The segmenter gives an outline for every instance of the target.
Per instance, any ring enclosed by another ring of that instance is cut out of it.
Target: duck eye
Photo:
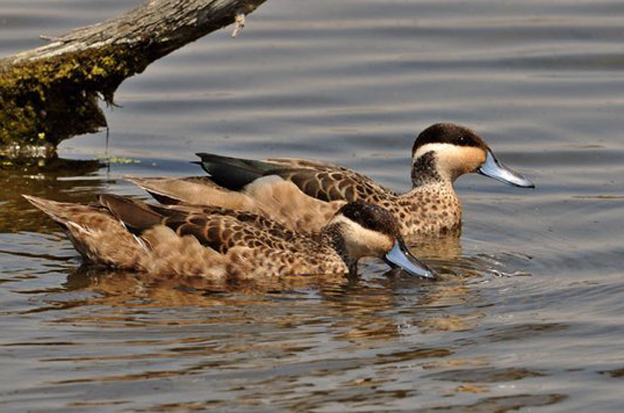
[[[466,136],[462,136],[458,139],[458,143],[461,145],[467,145],[469,144],[469,140]]]

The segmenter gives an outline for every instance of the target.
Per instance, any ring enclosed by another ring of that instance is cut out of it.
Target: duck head
[[[397,220],[390,212],[376,205],[361,201],[355,201],[347,204],[340,208],[326,226],[334,235],[336,249],[341,255],[349,267],[350,271],[354,272],[359,258],[370,256],[382,259],[393,268],[400,268],[409,274],[423,278],[434,279],[438,278],[438,274],[419,260],[409,251],[402,238]]]
[[[469,129],[456,124],[446,123],[439,123],[426,128],[417,138],[412,149],[412,179],[415,187],[428,180],[437,179],[453,182],[461,175],[474,172],[500,181],[513,186],[525,188],[534,188],[532,182],[504,165],[498,160],[485,142],[475,133]]]

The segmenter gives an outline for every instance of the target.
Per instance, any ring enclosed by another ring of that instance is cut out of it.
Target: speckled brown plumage
[[[265,217],[247,212],[207,206],[172,205],[168,206],[151,205],[115,195],[101,195],[99,205],[81,205],[57,202],[26,196],[31,203],[46,213],[63,228],[76,248],[86,260],[118,268],[171,276],[204,276],[212,279],[274,277],[278,276],[342,274],[353,272],[360,257],[380,254],[371,250],[377,243],[361,242],[356,230],[360,227],[379,235],[379,244],[382,250],[390,250],[395,239],[400,239],[400,230],[392,215],[376,206],[362,203],[348,204],[340,215],[359,223],[355,224],[356,232],[344,226],[344,220],[333,221],[316,236],[302,235]]]
[[[332,205],[328,202],[363,200],[381,206],[394,214],[399,223],[404,237],[409,238],[424,235],[435,235],[456,233],[460,230],[462,213],[461,205],[452,184],[441,177],[426,156],[421,162],[416,162],[413,167],[414,187],[410,192],[400,194],[383,187],[364,175],[337,166],[333,172],[328,166],[323,166],[322,170],[301,168],[297,169],[288,169],[278,175],[294,183],[305,195],[324,201],[328,215],[333,214],[340,205]],[[301,226],[295,228],[300,231],[318,230],[319,223],[316,228]],[[255,192],[253,198],[262,200]],[[282,164],[286,161],[281,159]]]

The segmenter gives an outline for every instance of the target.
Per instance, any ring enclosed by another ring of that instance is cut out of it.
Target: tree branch
[[[98,105],[99,97],[112,104],[114,93],[123,80],[143,71],[150,63],[207,34],[237,21],[237,31],[245,20],[240,17],[250,13],[266,0],[151,0],[119,17],[87,27],[77,29],[52,40],[50,44],[14,55],[0,60],[0,154],[27,155],[33,147],[47,147],[52,153],[60,141],[79,134],[93,132],[106,125],[106,119]]]

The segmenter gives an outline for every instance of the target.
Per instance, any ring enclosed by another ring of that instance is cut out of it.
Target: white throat
[[[452,166],[450,160],[457,156],[461,149],[455,145],[444,143],[430,143],[422,146],[415,152],[412,161],[412,167],[425,153],[433,152],[435,157],[436,162],[435,166],[437,172],[443,180],[453,181],[454,179],[452,172],[451,174]]]

